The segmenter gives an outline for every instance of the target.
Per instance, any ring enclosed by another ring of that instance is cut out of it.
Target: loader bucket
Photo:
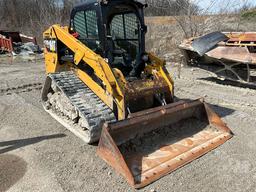
[[[141,188],[149,184],[167,174],[194,160],[212,150],[225,142],[232,137],[232,132],[214,111],[201,99],[195,101],[174,103],[166,106],[151,109],[134,114],[128,119],[114,123],[106,124],[103,126],[101,138],[97,150],[97,154],[118,172],[122,174],[127,180],[129,184],[136,188]]]

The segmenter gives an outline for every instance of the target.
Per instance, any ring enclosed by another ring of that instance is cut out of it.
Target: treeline
[[[15,30],[19,30],[28,32],[31,31],[34,35],[38,31],[40,31],[47,26],[54,23],[66,23],[69,17],[69,13],[73,5],[73,1],[64,0],[63,4],[58,0],[0,0],[0,28],[2,29]]]
[[[14,30],[23,32],[29,35],[34,35],[40,39],[44,30],[51,25],[57,23],[63,25],[67,25],[69,22],[70,12],[74,4],[85,1],[87,0],[0,0],[0,29]],[[191,26],[188,28],[194,28],[195,25],[193,21],[193,15],[202,15],[207,13],[207,10],[202,10],[195,4],[191,2],[196,2],[198,1],[184,0],[146,0],[148,7],[145,11],[145,16],[178,16],[180,15],[185,18],[177,22],[183,27]],[[250,9],[248,8],[252,7],[247,5],[242,7],[245,10]]]
[[[148,7],[145,11],[145,15],[148,16],[168,16],[187,15],[189,10],[190,14],[196,15],[199,14],[200,9],[197,5],[193,4],[191,0],[146,0],[147,5],[148,3]]]
[[[0,27],[1,29],[16,30],[20,30],[28,32],[30,31],[34,34],[46,27],[54,23],[67,24],[69,18],[70,12],[74,4],[85,0],[0,0],[0,20],[1,18]],[[188,7],[192,7],[193,11],[199,8],[195,5],[191,5],[189,0],[146,0],[149,6],[144,13],[148,16],[154,16],[173,15],[182,14]]]

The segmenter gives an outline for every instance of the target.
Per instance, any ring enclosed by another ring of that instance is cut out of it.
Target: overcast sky
[[[201,8],[206,9],[208,9],[208,12],[217,12],[221,9],[229,9],[233,10],[241,8],[245,3],[248,3],[252,5],[256,6],[256,0],[191,0],[198,4]]]

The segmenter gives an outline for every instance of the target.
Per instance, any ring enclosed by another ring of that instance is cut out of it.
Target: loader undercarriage
[[[116,120],[116,119],[111,109],[110,109],[83,83],[77,78],[73,72],[62,72],[60,73],[55,73],[49,75],[44,88],[42,97],[43,97],[44,106],[47,112],[53,116],[62,124],[79,137],[87,143],[91,143],[95,142],[99,140],[103,123],[108,122],[112,122]]]

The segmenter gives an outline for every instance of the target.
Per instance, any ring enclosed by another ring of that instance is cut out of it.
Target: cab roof
[[[146,4],[145,0],[84,0],[83,2],[75,6],[74,8],[78,8],[83,7],[89,5],[96,4],[94,3],[99,3],[114,2],[131,2],[138,3],[142,5],[146,5]]]

